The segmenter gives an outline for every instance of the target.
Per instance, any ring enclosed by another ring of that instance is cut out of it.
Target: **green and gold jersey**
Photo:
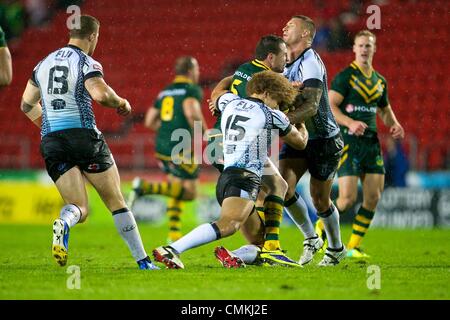
[[[341,94],[344,98],[339,107],[343,114],[355,120],[365,122],[369,127],[365,131],[364,136],[374,136],[377,131],[376,120],[377,108],[383,108],[389,105],[387,83],[384,77],[373,69],[367,76],[354,61],[351,65],[339,73],[333,80],[331,84],[331,89]],[[342,134],[348,134],[348,128],[341,126]]]
[[[183,101],[187,98],[192,97],[196,99],[201,103],[202,97],[202,89],[184,76],[177,76],[172,83],[163,90],[159,94],[154,105],[160,112],[161,126],[158,131],[156,139],[156,154],[164,156],[171,156],[172,148],[180,142],[178,141],[171,141],[172,132],[177,129],[188,129],[192,135],[192,130],[185,116],[183,109]]]
[[[270,70],[270,68],[266,66],[263,62],[257,59],[248,62],[241,65],[235,72],[232,79],[232,83],[230,89],[232,93],[239,96],[243,98],[247,98],[246,88],[247,84],[251,79],[254,74],[266,70]],[[213,128],[220,129],[220,116],[219,116]]]

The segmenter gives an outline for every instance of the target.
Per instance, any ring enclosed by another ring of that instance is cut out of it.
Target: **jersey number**
[[[235,141],[239,141],[243,139],[245,135],[246,131],[244,127],[238,125],[238,122],[245,122],[249,120],[250,118],[238,115],[233,115],[229,117],[228,118],[226,124],[225,135],[225,139],[228,140]],[[230,128],[231,129],[238,132],[238,135],[229,133]]]
[[[161,120],[166,121],[171,121],[173,117],[174,107],[174,98],[171,96],[167,96],[162,100],[161,113],[160,118],[161,116]]]
[[[238,95],[238,92],[236,88],[234,87],[239,85],[243,82],[241,81],[243,80],[235,79],[231,85],[231,92],[236,95]]]
[[[49,94],[66,94],[68,91],[68,83],[67,79],[69,70],[68,67],[64,66],[55,66],[49,70],[48,93]],[[55,83],[59,83],[57,87],[54,87]],[[56,71],[56,76],[55,74]]]

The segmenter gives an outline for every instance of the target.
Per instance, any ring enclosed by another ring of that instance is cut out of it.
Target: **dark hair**
[[[296,18],[302,20],[306,28],[310,32],[311,38],[311,40],[313,40],[315,36],[316,32],[315,24],[313,20],[310,18],[306,16],[302,15],[296,15],[291,18]]]
[[[182,56],[177,59],[175,65],[175,74],[178,75],[187,75],[189,71],[193,69],[194,67],[194,60],[195,58],[191,56]]]
[[[255,54],[255,58],[259,60],[265,60],[267,57],[269,53],[277,54],[281,51],[280,46],[280,44],[284,43],[283,39],[275,35],[266,35],[261,38],[258,43],[256,47]]]
[[[81,15],[80,18],[80,27],[71,29],[69,34],[71,39],[72,38],[81,39],[86,39],[93,33],[97,32],[100,26],[100,23],[95,17],[87,15]]]

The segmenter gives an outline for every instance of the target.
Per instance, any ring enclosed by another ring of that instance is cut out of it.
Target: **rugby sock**
[[[257,257],[260,250],[257,246],[253,245],[249,244],[251,245],[245,245],[231,252],[240,258],[243,262],[247,264],[251,264],[254,263]]]
[[[270,195],[265,198],[264,204],[265,228],[265,239],[264,248],[271,251],[275,250],[280,249],[279,235],[282,218],[284,203],[283,199],[274,195]]]
[[[143,259],[147,257],[147,254],[143,246],[143,245],[136,222],[132,213],[127,208],[123,208],[112,212],[113,217],[116,228],[121,236],[128,246],[135,260],[138,261]]]
[[[214,241],[220,238],[220,232],[217,226],[213,223],[206,223],[197,227],[187,234],[181,238],[170,245],[174,249],[180,254],[185,251],[192,248]]]
[[[332,204],[328,210],[324,212],[318,214],[322,221],[324,225],[325,230],[327,234],[328,243],[328,247],[333,249],[337,249],[342,247],[341,235],[340,234],[339,214],[335,206]]]
[[[290,217],[301,231],[303,234],[305,239],[315,237],[316,233],[313,225],[308,214],[308,210],[306,204],[302,198],[296,193],[292,198],[285,202],[286,211]]]
[[[142,195],[155,194],[162,195],[177,199],[181,199],[183,192],[183,188],[180,183],[162,182],[145,182],[145,180],[142,184]]]
[[[79,222],[81,218],[81,211],[78,206],[77,206],[73,204],[68,204],[63,207],[60,212],[60,218],[66,222],[68,224],[69,228],[71,228]]]
[[[182,237],[181,228],[181,221],[180,217],[182,212],[182,206],[183,202],[179,200],[172,198],[170,198],[168,202],[167,213],[169,221],[168,223],[169,225],[169,230],[168,239],[172,242],[176,241],[177,240]]]
[[[264,223],[265,216],[264,211],[264,207],[256,207],[256,210],[258,214],[261,218],[263,221]]]
[[[360,245],[364,236],[367,232],[369,228],[371,222],[374,216],[375,212],[367,210],[361,206],[357,214],[354,219],[352,227],[352,234],[348,246],[349,249],[358,248]]]

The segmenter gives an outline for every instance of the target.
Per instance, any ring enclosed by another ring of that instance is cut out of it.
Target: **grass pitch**
[[[214,247],[220,244],[232,249],[244,244],[243,238],[239,235],[188,251],[182,255],[186,270],[139,271],[125,245],[115,229],[111,218],[110,222],[89,223],[75,227],[71,233],[69,245],[69,260],[66,267],[59,267],[51,255],[51,226],[0,225],[0,299],[162,299],[166,300],[193,299],[233,300],[240,299],[450,299],[450,287],[449,230],[392,230],[372,229],[364,241],[364,246],[373,257],[367,261],[346,260],[339,266],[326,269],[315,267],[321,257],[316,257],[313,264],[304,268],[260,267],[249,266],[245,269],[224,269],[213,256]],[[166,227],[140,224],[140,229],[147,251],[163,243],[166,238]],[[287,226],[282,229],[282,244],[292,258],[299,259],[302,238],[295,227]],[[381,290],[369,290],[367,284],[369,265],[378,265],[381,271]],[[66,273],[69,265],[79,266],[81,274],[81,289],[68,289],[66,283],[71,274]],[[343,238],[348,239],[350,227],[343,227]],[[185,225],[184,230],[194,227]]]

